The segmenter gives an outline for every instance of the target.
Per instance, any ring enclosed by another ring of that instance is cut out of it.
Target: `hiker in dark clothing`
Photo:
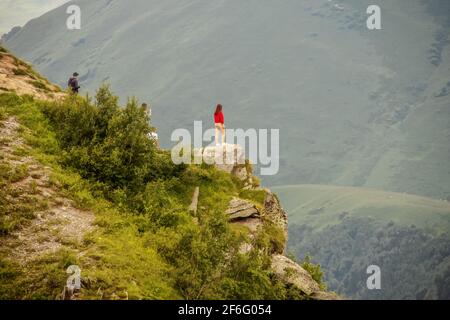
[[[68,85],[71,89],[73,93],[78,93],[78,91],[80,87],[78,83],[78,79],[77,78],[79,74],[75,72],[72,77],[71,76],[68,82]]]

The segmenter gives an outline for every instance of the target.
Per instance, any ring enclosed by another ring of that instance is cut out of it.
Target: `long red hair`
[[[218,113],[222,112],[222,108],[223,108],[221,104],[218,104],[216,107],[215,115],[220,114]]]

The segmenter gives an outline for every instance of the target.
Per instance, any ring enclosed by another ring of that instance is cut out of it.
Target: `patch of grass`
[[[31,181],[29,186],[30,192],[30,193],[35,195],[38,194],[39,191],[36,181]]]
[[[13,70],[14,75],[21,76],[27,76],[28,74],[28,72],[22,69],[17,68]]]
[[[33,196],[22,190],[10,187],[4,180],[0,180],[0,236],[4,236],[9,234],[13,231],[27,224],[31,220],[35,218],[35,212],[46,209],[48,206],[47,202]]]
[[[13,55],[9,55],[13,58],[14,62],[14,63],[18,68],[22,68],[28,71],[31,71],[32,69],[31,65]]]
[[[240,196],[241,198],[251,200],[261,205],[263,205],[265,200],[266,195],[266,191],[264,190],[241,190],[239,194],[239,198]]]
[[[0,53],[6,53],[13,58],[15,66],[18,67],[13,70],[13,74],[20,76],[25,76],[25,75],[30,77],[38,82],[40,82],[43,84],[50,84],[47,79],[43,77],[33,69],[31,65],[23,61],[12,55],[11,55],[6,51],[0,51]],[[60,88],[56,86],[57,89],[61,89]]]
[[[46,84],[41,81],[37,80],[33,81],[29,81],[29,83],[33,85],[35,87],[42,90],[46,91],[50,91],[50,90]]]
[[[11,153],[14,156],[20,159],[24,157],[29,155],[29,153],[30,153],[28,149],[22,146],[16,146]]]
[[[115,216],[114,221],[109,220],[109,232],[105,234],[95,234],[93,239],[95,243],[86,253],[81,262],[83,271],[82,276],[90,279],[89,285],[83,292],[83,297],[91,299],[112,299],[116,298],[143,299],[177,299],[182,298],[174,288],[173,278],[170,274],[172,269],[158,254],[154,244],[139,235],[137,228],[133,224],[124,225],[124,219],[120,216]],[[117,228],[117,222],[121,227]]]
[[[255,247],[264,250],[268,250],[268,254],[281,254],[284,252],[286,241],[285,231],[272,222],[268,220],[264,220],[263,227],[260,229],[255,241]]]
[[[66,270],[70,265],[75,265],[79,264],[75,252],[66,249],[62,249],[55,253],[46,255],[36,260],[26,269],[21,268],[18,264],[12,261],[0,258],[0,299],[27,300],[50,300],[59,299],[68,277]]]
[[[26,288],[17,285],[23,274],[23,272],[18,263],[4,259],[0,257],[0,300],[4,300],[17,298],[19,299],[25,295]]]
[[[48,80],[34,70],[31,65],[21,60],[19,60],[19,65],[26,69],[30,77],[36,80],[42,81],[43,83],[50,84]]]
[[[249,228],[243,225],[234,223],[230,225],[230,228],[233,232],[236,238],[240,239],[241,242],[248,242],[249,238],[250,232]]]
[[[28,167],[26,164],[16,165],[11,165],[7,162],[3,160],[3,161],[0,162],[0,179],[12,183],[14,183],[21,180],[27,176],[28,172]]]

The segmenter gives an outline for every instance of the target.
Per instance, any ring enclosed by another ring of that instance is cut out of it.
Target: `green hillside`
[[[169,152],[159,149],[148,135],[152,130],[148,111],[133,98],[122,107],[106,85],[98,89],[95,99],[68,94],[53,100],[38,100],[29,95],[19,96],[11,91],[0,95],[0,299],[59,299],[68,279],[67,268],[76,264],[81,270],[81,290],[69,298],[87,299],[309,299],[311,294],[323,289],[320,270],[305,261],[304,267],[312,270],[309,277],[312,290],[307,294],[296,286],[288,285],[282,273],[274,273],[272,256],[280,256],[285,245],[285,231],[263,216],[259,217],[259,228],[251,235],[247,227],[230,222],[225,212],[233,196],[248,199],[254,208],[264,208],[264,190],[243,190],[243,182],[230,174],[207,165],[173,165]],[[197,210],[188,210],[196,186],[200,191]],[[242,253],[241,247],[244,243],[251,247]]]
[[[289,236],[288,249],[298,258],[302,258],[309,253],[314,257],[313,261],[322,265],[325,271],[325,278],[331,290],[336,290],[349,297],[368,299],[449,299],[450,267],[450,202],[411,195],[381,191],[376,189],[333,186],[305,185],[278,187],[274,188],[279,195],[289,215]],[[366,286],[366,268],[373,264],[380,266],[382,273],[382,290],[369,291]]]
[[[420,228],[442,232],[450,232],[450,202],[424,197],[400,193],[389,192],[368,188],[310,185],[300,185],[296,186],[285,186],[272,188],[278,192],[289,215],[290,224],[307,224],[315,228],[323,228],[329,225],[338,224],[343,216],[350,217],[367,217],[375,219],[381,223],[393,222],[403,226],[414,225]]]

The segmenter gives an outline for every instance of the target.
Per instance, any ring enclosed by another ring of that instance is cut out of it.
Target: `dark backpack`
[[[75,78],[71,77],[68,82],[68,86],[72,88],[75,86],[75,80],[74,82]]]
[[[71,77],[68,82],[68,86],[73,90],[71,91],[78,92],[79,87],[78,85],[78,81],[75,77]]]

